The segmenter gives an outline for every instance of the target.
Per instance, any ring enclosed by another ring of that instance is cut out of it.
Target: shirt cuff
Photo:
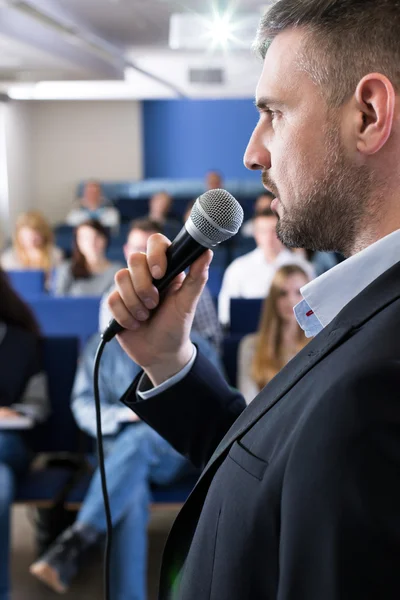
[[[137,394],[142,400],[146,400],[155,396],[165,391],[180,382],[190,371],[195,361],[197,354],[197,348],[193,344],[193,353],[191,359],[183,369],[175,375],[156,387],[151,387],[151,383],[147,376],[143,374],[138,383]]]

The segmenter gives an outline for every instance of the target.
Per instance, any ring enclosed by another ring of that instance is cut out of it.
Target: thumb
[[[213,252],[208,250],[198,258],[192,265],[177,294],[177,301],[179,299],[179,307],[186,313],[190,313],[194,311],[198,300],[208,279],[208,275],[209,267],[213,257]]]

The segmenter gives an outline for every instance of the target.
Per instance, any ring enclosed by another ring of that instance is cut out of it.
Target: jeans
[[[10,576],[9,571],[10,563],[9,559],[10,549],[10,509],[14,498],[16,485],[16,479],[28,468],[30,460],[30,453],[20,433],[13,431],[0,430],[0,600],[9,600],[10,596]]]
[[[105,462],[108,491],[112,516],[113,534],[111,565],[111,588],[112,600],[146,600],[147,551],[147,528],[150,498],[150,483],[167,484],[190,469],[188,461],[174,450],[170,445],[145,423],[140,422],[127,425],[112,441]],[[89,525],[100,533],[106,532],[106,525],[99,470],[97,469],[92,479],[91,484],[77,519],[81,524]]]

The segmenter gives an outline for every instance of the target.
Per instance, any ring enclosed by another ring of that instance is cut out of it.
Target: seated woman
[[[71,260],[66,261],[56,270],[53,289],[56,296],[100,296],[114,283],[114,274],[124,266],[117,262],[110,262],[106,257],[106,250],[108,243],[108,230],[96,220],[88,220],[77,227],[74,234],[73,248]]]
[[[18,479],[22,476],[29,466],[31,455],[25,431],[45,419],[48,413],[47,386],[41,358],[39,332],[36,322],[30,310],[11,288],[4,272],[0,270],[0,369],[1,373],[0,386],[0,600],[10,600],[9,559],[10,531],[10,508],[12,504]]]
[[[63,259],[63,254],[61,250],[54,245],[54,238],[52,230],[48,222],[40,212],[33,211],[22,213],[17,219],[13,245],[2,253],[0,260],[1,267],[5,270],[39,269],[44,271],[49,274],[51,269],[59,265]]]
[[[309,282],[309,278],[301,267],[289,264],[282,267],[277,271],[272,282],[269,294],[266,298],[263,305],[259,328],[256,333],[245,336],[240,343],[238,353],[238,388],[244,397],[247,403],[251,402],[260,391],[308,342],[295,317],[293,309],[296,304],[302,300],[300,289]]]

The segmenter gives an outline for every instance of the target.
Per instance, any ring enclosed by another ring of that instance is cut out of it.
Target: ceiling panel
[[[228,7],[230,11],[244,12],[259,11],[271,0],[233,0],[229,2],[212,0],[187,0],[183,1],[175,0],[56,0],[63,8],[109,41],[126,46],[145,45],[165,46],[168,44],[169,18],[172,13],[191,11],[206,13],[216,9],[223,10]]]

